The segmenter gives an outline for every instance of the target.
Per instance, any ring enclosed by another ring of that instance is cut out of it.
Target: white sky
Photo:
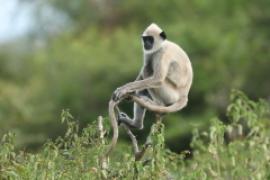
[[[6,41],[15,37],[17,37],[24,34],[30,29],[32,20],[31,19],[32,9],[31,11],[31,6],[25,6],[21,4],[18,4],[18,0],[0,0],[0,42]]]
[[[18,0],[0,0],[0,43],[10,40],[19,36],[21,36],[34,29],[38,27],[34,24],[36,19],[35,18],[35,14],[37,5],[39,1],[34,2],[30,3],[19,3]],[[49,33],[61,32],[66,30],[66,26],[69,22],[68,17],[63,14],[49,6],[43,5],[42,9],[38,9],[40,16],[39,23],[41,23],[43,30]]]

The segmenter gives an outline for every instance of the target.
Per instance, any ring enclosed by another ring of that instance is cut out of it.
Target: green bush
[[[208,130],[200,133],[195,129],[191,144],[192,151],[184,151],[179,154],[172,152],[164,146],[164,126],[160,121],[154,124],[148,137],[152,145],[147,151],[142,161],[135,161],[131,151],[125,146],[118,146],[110,160],[106,173],[100,166],[100,159],[106,147],[108,135],[105,139],[100,139],[99,132],[95,121],[85,128],[79,133],[78,123],[73,118],[71,114],[67,111],[63,111],[62,116],[62,122],[68,126],[64,136],[58,138],[55,142],[49,141],[45,144],[40,152],[36,154],[29,153],[22,151],[15,151],[14,146],[14,133],[8,133],[2,137],[0,149],[0,179],[103,179],[105,174],[107,179],[219,179],[270,179],[270,150],[269,131],[267,128],[269,119],[269,108],[265,101],[261,100],[257,102],[251,101],[242,93],[238,91],[233,91],[231,95],[231,103],[228,107],[227,114],[230,122],[226,124],[216,118],[211,119],[211,124]],[[234,130],[237,132],[235,136],[231,136]],[[107,124],[105,130],[108,131]]]

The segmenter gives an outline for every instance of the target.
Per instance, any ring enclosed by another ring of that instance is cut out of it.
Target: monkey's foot
[[[121,111],[118,115],[117,119],[118,123],[119,126],[121,123],[127,124],[126,125],[130,126],[129,123],[128,124],[126,119],[129,119],[128,115],[122,112]]]
[[[118,115],[117,121],[118,119],[118,125],[122,124],[120,123],[125,123],[124,119],[128,119],[129,118],[128,115],[122,112],[121,111]]]
[[[143,126],[134,124],[133,122],[134,122],[128,115],[122,112],[121,111],[118,115],[118,124],[119,126],[122,122],[123,123],[131,128],[142,129],[143,129]]]

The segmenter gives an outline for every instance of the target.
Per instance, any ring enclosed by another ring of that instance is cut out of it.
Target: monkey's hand
[[[120,87],[118,88],[114,91],[114,92],[112,96],[112,99],[115,101],[119,101],[119,100],[124,98],[130,94],[132,92],[130,91],[126,88],[124,87]]]

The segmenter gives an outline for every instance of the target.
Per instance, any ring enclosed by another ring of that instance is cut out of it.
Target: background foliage
[[[64,129],[58,120],[62,109],[69,108],[71,112],[79,122],[79,129],[85,127],[99,115],[107,116],[107,104],[112,92],[119,86],[127,82],[134,80],[142,63],[142,52],[140,36],[144,28],[152,22],[157,22],[166,32],[169,38],[182,46],[188,53],[192,62],[194,70],[194,83],[190,94],[188,106],[182,111],[166,117],[164,122],[166,126],[166,143],[173,150],[177,152],[189,148],[193,127],[204,129],[210,124],[209,118],[215,115],[221,117],[224,122],[230,121],[225,115],[230,89],[234,88],[241,89],[253,99],[261,97],[269,100],[270,82],[268,75],[270,64],[270,48],[269,44],[270,34],[270,2],[266,0],[228,0],[220,1],[208,0],[202,1],[196,0],[186,1],[170,0],[166,1],[110,0],[97,1],[93,0],[78,0],[74,1],[58,0],[20,0],[21,5],[28,5],[34,2],[36,7],[35,27],[28,35],[1,45],[0,56],[0,136],[11,130],[16,133],[16,147],[23,147],[27,150],[36,150],[48,138],[54,138],[64,134]],[[42,12],[48,7],[52,8],[52,13],[62,14],[54,18],[65,24],[56,32],[49,31],[50,26]],[[138,134],[141,141],[145,138],[153,119],[150,112],[146,119],[146,129]],[[123,107],[131,113],[131,104],[127,103]]]

